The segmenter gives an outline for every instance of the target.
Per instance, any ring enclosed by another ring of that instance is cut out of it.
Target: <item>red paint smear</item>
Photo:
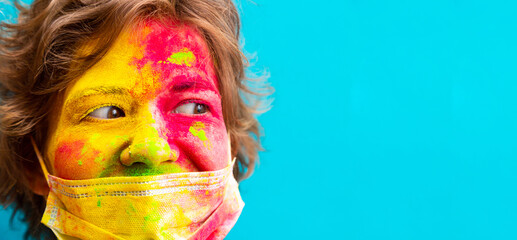
[[[163,81],[162,91],[168,91],[170,84],[178,84],[185,81],[194,81],[198,82],[207,81],[213,83],[219,95],[218,83],[209,49],[202,35],[193,27],[172,21],[164,24],[154,20],[150,20],[142,24],[149,29],[148,34],[140,42],[141,46],[145,46],[145,51],[142,58],[134,61],[135,66],[140,69],[147,64],[151,63],[154,70],[160,73]],[[179,157],[176,163],[182,165],[186,161],[192,161],[200,171],[217,170],[225,167],[227,163],[227,147],[226,128],[224,124],[220,102],[207,104],[211,105],[211,115],[197,115],[194,119],[190,117],[183,117],[173,114],[168,114],[182,97],[169,93],[158,97],[155,102],[159,113],[154,115],[154,119],[165,124],[159,124],[159,131],[167,140],[172,149],[179,149]],[[166,60],[173,53],[178,52],[187,47],[194,55],[196,60],[191,67],[173,64],[162,64],[157,62]],[[196,121],[201,121],[205,123],[205,131],[209,139],[217,141],[212,150],[208,150],[199,139],[191,134],[188,129]]]
[[[194,163],[199,171],[216,170],[227,166],[227,142],[226,131],[220,101],[205,104],[210,105],[211,114],[185,117],[170,113],[183,97],[169,92],[172,84],[185,81],[207,81],[215,86],[215,90],[219,96],[218,83],[209,49],[202,35],[193,27],[172,21],[164,24],[155,20],[150,20],[140,25],[136,33],[142,35],[137,43],[144,48],[143,57],[139,59],[135,58],[132,63],[139,71],[149,63],[153,71],[160,73],[162,83],[152,102],[156,108],[153,112],[153,118],[156,122],[155,126],[162,137],[166,139],[171,149],[178,150],[179,158],[176,163],[182,166],[187,166],[189,161]],[[163,64],[158,61],[164,61],[173,53],[180,51],[187,47],[194,55],[196,60],[191,67],[174,64]],[[204,123],[207,136],[213,144],[213,149],[208,150],[199,139],[191,134],[188,129],[196,120]],[[68,154],[63,161],[70,160],[73,154]],[[77,171],[78,166],[74,161],[72,165]],[[80,169],[86,168],[85,161]],[[79,155],[82,148],[79,148]]]
[[[94,172],[96,168],[95,165],[97,165],[94,160],[101,152],[99,150],[88,148],[83,154],[83,149],[85,144],[85,140],[76,140],[78,141],[64,142],[60,142],[56,150],[55,154],[54,167],[57,173],[55,174],[59,177],[66,179],[84,179],[97,177],[91,175],[93,170]],[[79,165],[79,160],[82,160],[82,165]]]
[[[74,173],[73,169],[76,169],[78,166],[77,160],[81,159],[81,153],[84,146],[85,142],[81,140],[76,141],[59,143],[60,144],[55,153],[55,158],[54,167],[56,170],[59,177],[67,179],[74,179]]]

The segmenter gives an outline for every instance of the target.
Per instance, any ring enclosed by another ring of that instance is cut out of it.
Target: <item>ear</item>
[[[25,178],[26,176],[28,183],[29,181],[29,186],[34,193],[41,196],[45,197],[47,196],[49,192],[49,188],[46,179],[41,172],[34,172],[27,169],[25,169]]]

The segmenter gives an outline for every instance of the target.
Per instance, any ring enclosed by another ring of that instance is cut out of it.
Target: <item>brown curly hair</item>
[[[224,120],[231,137],[232,155],[236,157],[238,162],[234,171],[236,178],[241,180],[250,176],[257,161],[257,152],[261,150],[259,124],[254,115],[261,102],[261,97],[269,94],[272,89],[267,85],[265,78],[251,79],[246,77],[245,70],[248,66],[248,62],[241,50],[239,43],[240,19],[234,4],[229,0],[35,0],[28,9],[15,2],[15,6],[20,10],[18,23],[1,23],[0,39],[0,202],[5,206],[13,205],[15,212],[22,211],[29,226],[25,236],[54,238],[49,229],[40,223],[45,205],[45,198],[35,194],[31,189],[31,184],[37,176],[42,178],[42,173],[30,141],[31,135],[41,149],[45,149],[49,119],[48,113],[61,92],[66,89],[70,82],[76,79],[103,57],[120,33],[131,24],[147,18],[162,19],[170,18],[195,26],[201,33],[209,46],[217,73],[222,99]],[[95,51],[85,56],[77,54],[78,49],[87,43],[93,43]]]

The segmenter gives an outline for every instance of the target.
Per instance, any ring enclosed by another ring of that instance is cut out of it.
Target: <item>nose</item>
[[[151,168],[158,166],[161,163],[168,161],[177,161],[179,151],[175,146],[171,147],[166,140],[161,137],[156,128],[151,125],[147,126],[143,126],[135,131],[133,137],[128,146],[121,154],[120,160],[123,165],[130,166],[136,163],[142,163]]]

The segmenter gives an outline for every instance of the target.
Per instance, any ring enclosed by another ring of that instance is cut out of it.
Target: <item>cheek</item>
[[[178,161],[191,161],[197,166],[200,171],[212,171],[222,169],[228,165],[228,138],[224,122],[220,121],[215,122],[211,121],[205,121],[198,119],[187,119],[183,120],[178,120],[171,124],[170,129],[173,129],[172,135],[169,139],[169,144],[174,144],[180,148],[180,155]]]
[[[53,164],[56,177],[57,176],[66,179],[86,179],[96,177],[103,168],[103,164],[106,160],[103,156],[100,151],[86,144],[86,140],[78,140],[74,141],[65,141],[59,142],[55,151],[54,164]]]

